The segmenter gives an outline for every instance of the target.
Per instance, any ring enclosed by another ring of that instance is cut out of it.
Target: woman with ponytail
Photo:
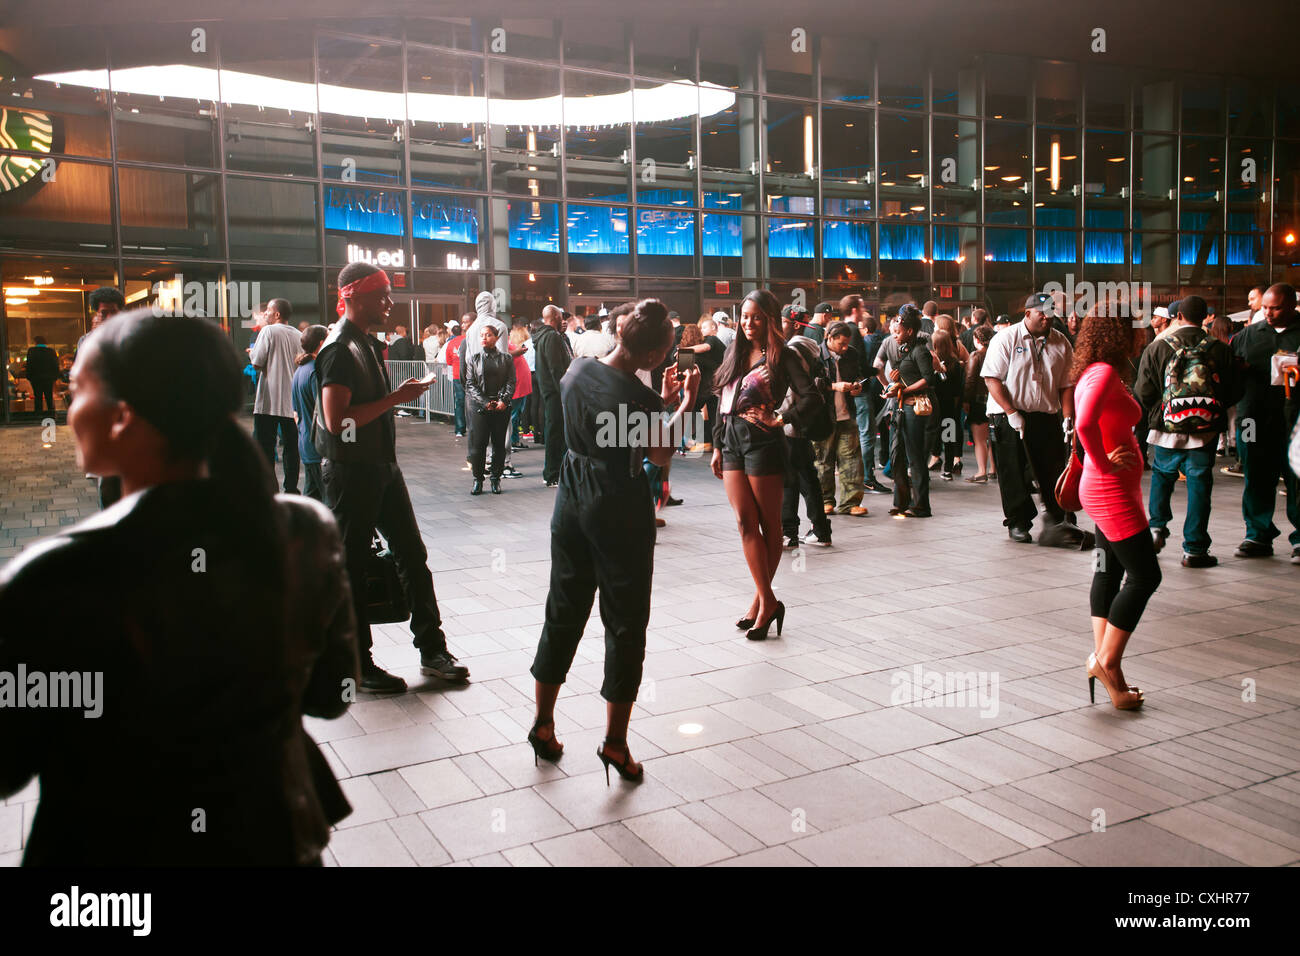
[[[160,318],[140,309],[103,326],[86,340],[74,366],[68,422],[76,440],[79,468],[121,479],[124,498],[110,509],[31,546],[0,574],[0,672],[27,674],[27,708],[0,707],[0,796],[14,793],[38,775],[42,795],[23,859],[26,865],[316,865],[334,824],[351,811],[322,755],[302,726],[302,714],[333,718],[344,712],[358,670],[353,611],[338,532],[328,509],[304,497],[278,496],[266,459],[236,418],[244,399],[239,356],[218,325],[203,319]],[[32,687],[53,689],[60,674],[65,698],[32,701]]]

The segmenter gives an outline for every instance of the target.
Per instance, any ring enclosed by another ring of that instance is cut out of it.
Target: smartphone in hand
[[[676,378],[679,381],[684,381],[687,370],[696,366],[696,356],[694,352],[686,351],[679,351],[676,358],[677,371]]]
[[[431,385],[436,380],[437,374],[436,369],[434,369],[429,371],[427,375],[417,380],[422,385]]]

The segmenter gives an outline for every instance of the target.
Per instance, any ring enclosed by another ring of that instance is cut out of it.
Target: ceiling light
[[[28,300],[27,298],[19,297],[5,297],[5,304],[9,306],[19,306],[27,304]]]
[[[983,167],[987,171],[996,171],[1001,167],[998,165],[987,165]]]
[[[1108,158],[1108,161],[1114,163],[1124,162],[1126,157],[1120,156]]]
[[[1021,180],[1022,177],[1019,175],[1008,175],[1000,177],[1000,179],[1005,182],[1015,182]]]

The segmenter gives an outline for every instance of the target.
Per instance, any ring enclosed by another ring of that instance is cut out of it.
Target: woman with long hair
[[[945,481],[953,481],[954,471],[960,472],[962,457],[962,404],[965,388],[965,365],[958,351],[964,349],[951,331],[937,326],[931,338],[931,347],[936,378],[935,390],[936,400],[935,416],[940,426],[942,477]]]
[[[783,551],[781,516],[788,453],[783,429],[784,421],[776,412],[791,389],[795,394],[796,424],[818,410],[823,398],[813,387],[804,365],[782,338],[780,304],[769,290],[755,290],[744,297],[738,331],[715,376],[714,387],[720,394],[719,415],[714,427],[711,466],[716,477],[723,481],[727,497],[737,517],[745,558],[757,591],[745,615],[737,623],[750,640],[764,640],[774,619],[781,634],[785,609],[770,587]]]
[[[607,736],[597,752],[608,776],[612,765],[623,779],[640,782],[644,768],[630,757],[626,732],[641,680],[650,602],[656,532],[650,485],[642,465],[645,458],[662,467],[673,455],[672,437],[698,396],[698,370],[692,368],[679,381],[676,363],[665,368],[659,395],[640,381],[636,373],[660,367],[672,344],[674,327],[661,300],[645,299],[617,323],[617,347],[603,358],[576,358],[560,382],[567,447],[551,522],[551,574],[542,635],[531,671],[535,679],[536,719],[527,736],[536,757],[557,762],[564,752],[554,733],[554,708],[598,593],[605,630],[604,680],[600,693],[607,703]],[[661,412],[681,394],[681,403],[666,423]],[[628,423],[624,435],[610,424],[615,421]]]
[[[988,390],[981,373],[988,346],[994,335],[993,327],[979,324],[972,333],[977,347],[967,363],[964,403],[974,445],[977,473],[965,479],[969,483],[987,483],[990,478],[996,479],[989,440],[989,423],[986,409],[988,397]]]
[[[0,708],[0,795],[10,795],[38,775],[41,799],[24,856],[26,865],[318,865],[332,825],[351,811],[323,756],[302,725],[302,715],[337,717],[346,710],[359,670],[352,604],[339,533],[327,508],[303,496],[277,496],[270,465],[236,417],[244,403],[242,360],[220,326],[210,320],[162,317],[140,309],[105,324],[86,340],[72,372],[73,401],[68,416],[81,469],[121,478],[124,497],[113,508],[31,546],[0,574],[0,670],[81,675],[82,707]],[[76,582],[76,601],[68,601],[69,582]]]
[[[1100,679],[1116,709],[1137,709],[1144,702],[1140,692],[1126,683],[1122,669],[1122,655],[1149,599],[1161,582],[1161,573],[1142,498],[1140,450],[1133,429],[1144,413],[1125,385],[1134,335],[1130,319],[1112,314],[1122,310],[1100,308],[1085,317],[1074,351],[1071,379],[1075,384],[1074,398],[1076,438],[1085,458],[1079,496],[1084,509],[1095,520],[1097,548],[1090,597],[1094,650],[1087,663],[1091,698],[1095,699],[1095,681]]]

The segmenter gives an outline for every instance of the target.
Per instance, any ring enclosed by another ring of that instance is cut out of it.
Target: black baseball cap
[[[816,306],[814,310],[814,314],[838,314],[838,311],[835,305],[828,301],[823,301]]]
[[[1025,305],[1026,311],[1031,310],[1038,310],[1043,312],[1048,315],[1053,315],[1055,312],[1055,304],[1051,295],[1044,293],[1035,293],[1027,298]]]

